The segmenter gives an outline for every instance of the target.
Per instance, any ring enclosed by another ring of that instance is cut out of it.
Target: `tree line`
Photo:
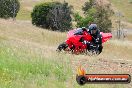
[[[68,3],[64,1],[63,3],[57,2],[49,2],[38,4],[34,7],[32,13],[31,11],[32,24],[37,26],[40,27],[55,31],[60,31],[62,32],[70,30],[72,27],[72,22],[75,21],[76,23],[76,27],[86,27],[90,24],[92,23],[96,23],[101,31],[105,32],[109,32],[111,31],[110,28],[112,27],[112,23],[110,17],[115,13],[110,9],[111,5],[109,4],[101,4],[101,2],[97,2],[96,0],[90,0],[86,2],[85,3],[82,7],[83,13],[84,11],[84,16],[82,16],[77,12],[73,12],[73,6],[69,5]],[[15,18],[20,9],[20,4],[19,0],[0,0],[0,18],[8,19],[9,18]]]

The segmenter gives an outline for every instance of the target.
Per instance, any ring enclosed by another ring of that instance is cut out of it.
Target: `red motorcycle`
[[[66,41],[62,43],[58,46],[57,51],[59,51],[59,52],[63,50],[64,51],[71,52],[75,54],[79,54],[83,53],[87,54],[88,52],[92,52],[92,54],[100,54],[102,51],[103,47],[102,45],[98,45],[91,43],[92,41],[92,37],[88,32],[78,28],[78,29],[71,30],[68,32]],[[102,43],[104,43],[111,38],[112,38],[112,34],[110,33],[106,33],[100,32],[100,33],[102,37],[101,40],[102,38]],[[90,42],[90,44],[88,45],[85,43],[83,42],[85,41]],[[89,48],[90,47],[92,48]]]

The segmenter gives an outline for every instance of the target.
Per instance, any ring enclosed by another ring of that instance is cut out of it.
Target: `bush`
[[[87,27],[88,23],[95,21],[94,20],[92,16],[87,16],[83,18],[84,17],[82,17],[77,13],[75,13],[74,16],[76,23],[77,21],[76,27]]]
[[[0,0],[0,18],[5,18],[6,19],[12,17],[16,17],[18,12],[20,8],[20,4],[18,0]]]
[[[58,30],[61,31],[65,31],[70,29],[71,27],[71,22],[72,20],[70,14],[71,16],[71,7],[67,5],[69,4],[67,3],[66,2],[62,4],[63,3],[55,2],[46,2],[48,3],[43,3],[35,6],[32,13],[31,14],[32,20],[32,24],[40,27],[47,28],[54,31]]]
[[[33,24],[37,26],[46,27],[47,28],[48,27],[48,23],[46,17],[47,19],[47,13],[48,15],[49,11],[52,7],[52,3],[45,3],[37,5],[34,7],[32,14],[31,12],[32,21],[32,25]]]

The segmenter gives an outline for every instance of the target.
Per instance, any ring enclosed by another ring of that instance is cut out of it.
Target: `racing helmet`
[[[87,28],[89,28],[89,32],[92,34],[96,34],[97,32],[97,25],[96,24],[92,24]]]

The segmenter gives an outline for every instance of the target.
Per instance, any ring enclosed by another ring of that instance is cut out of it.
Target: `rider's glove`
[[[81,43],[85,44],[89,44],[91,43],[85,40]]]

